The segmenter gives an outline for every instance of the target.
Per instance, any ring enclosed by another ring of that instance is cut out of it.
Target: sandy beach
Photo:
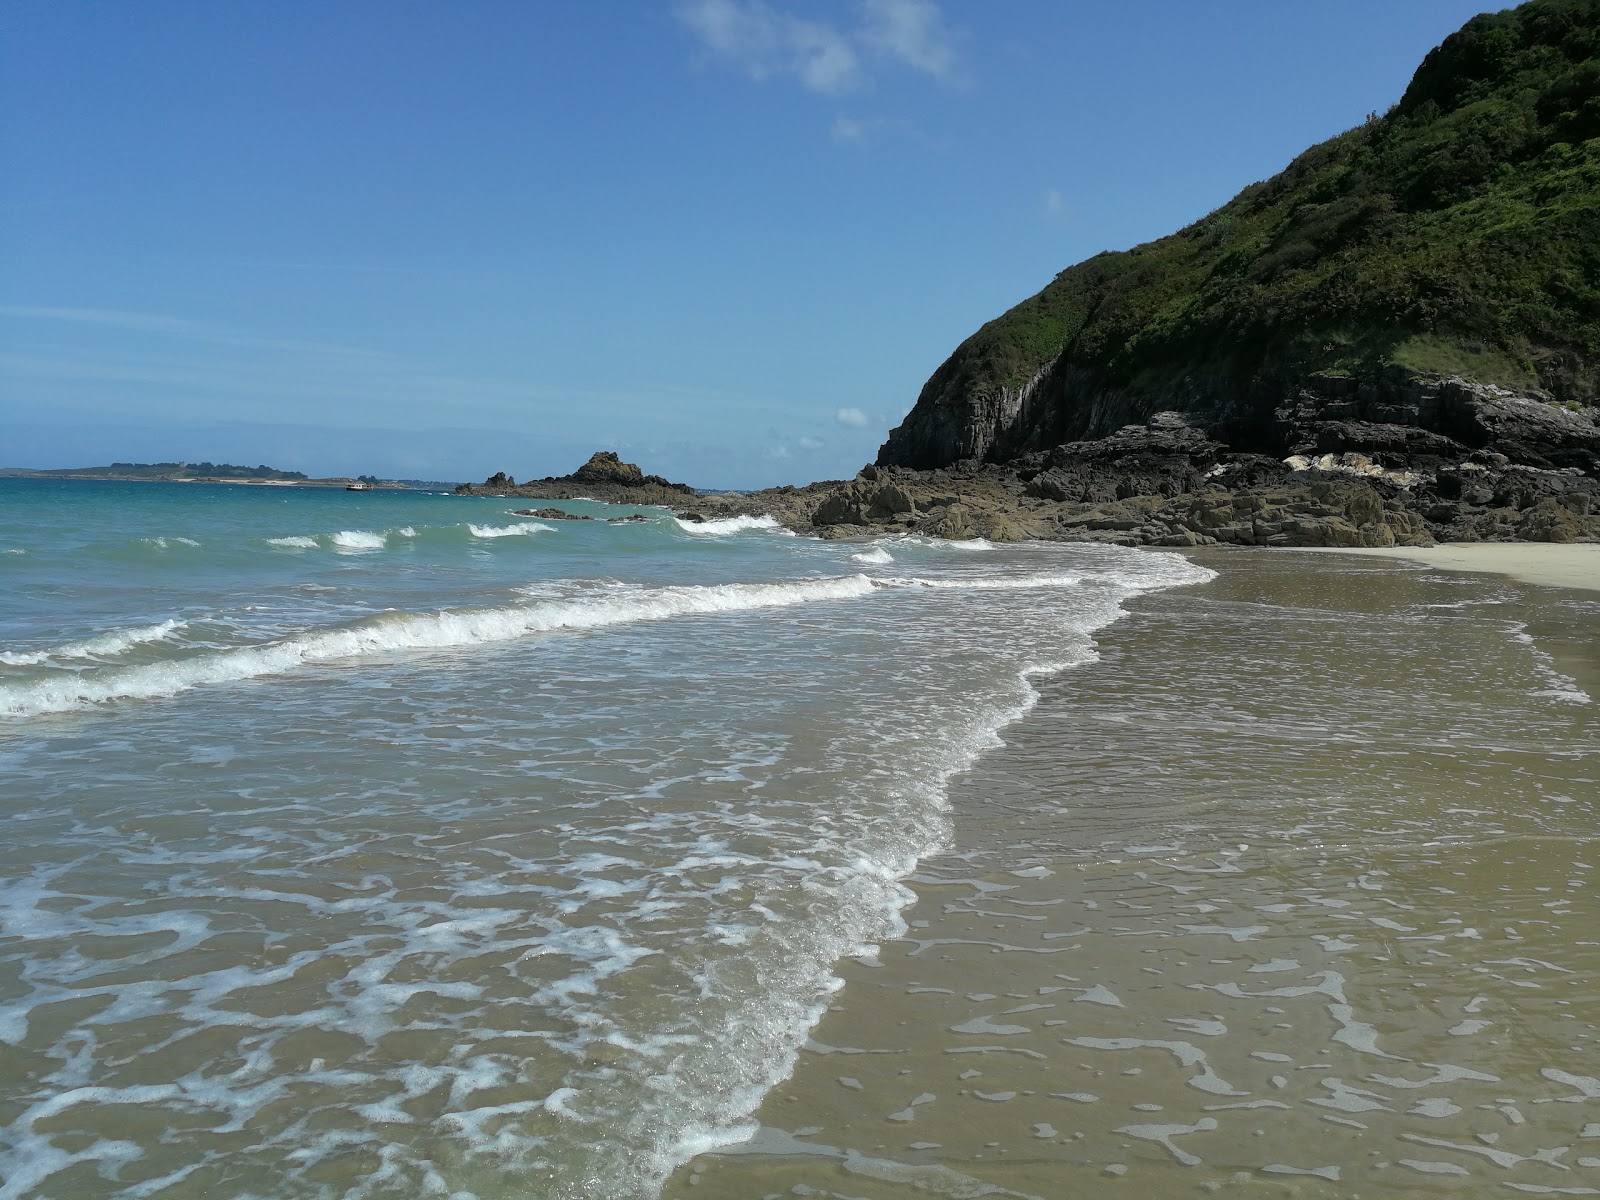
[[[1386,560],[1419,552],[1321,558],[1253,550],[1195,555],[1222,574],[1212,583],[1148,597],[1099,637],[1101,662],[1040,681],[1041,701],[953,790],[955,845],[918,870],[905,936],[842,964],[843,985],[789,1079],[766,1096],[750,1141],[693,1159],[668,1186],[667,1197],[812,1196],[890,1198],[1101,1195],[1176,1197],[1216,1192],[1299,1197],[1598,1194],[1600,1175],[1600,1001],[1587,982],[1600,972],[1600,820],[1594,807],[1600,660],[1594,638],[1600,599],[1465,571],[1469,557],[1548,582],[1594,548],[1514,546],[1420,553],[1445,575]]]
[[[1506,543],[1472,543],[1456,542],[1421,548],[1332,548],[1309,551],[1315,553],[1353,554],[1362,556],[1410,560],[1441,570],[1477,572],[1504,575],[1541,586],[1600,590],[1600,544]]]

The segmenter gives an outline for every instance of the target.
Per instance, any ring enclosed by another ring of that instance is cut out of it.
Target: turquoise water
[[[785,1073],[836,986],[835,962],[896,931],[909,871],[948,839],[946,784],[1034,701],[1030,678],[1092,663],[1095,634],[1131,596],[1211,577],[1179,556],[1105,547],[810,541],[748,519],[687,528],[663,511],[571,502],[561,507],[600,518],[641,511],[648,522],[537,521],[510,513],[519,502],[428,493],[0,480],[0,1196],[653,1196],[676,1162],[744,1135],[759,1099]]]

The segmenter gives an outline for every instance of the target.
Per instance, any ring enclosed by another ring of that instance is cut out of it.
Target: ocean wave
[[[385,535],[363,530],[343,530],[332,535],[330,539],[335,549],[361,551],[383,549],[386,545]]]
[[[524,522],[506,526],[482,526],[469,523],[467,527],[473,537],[487,539],[526,535],[555,531],[553,526],[538,522]]]
[[[681,518],[673,517],[678,526],[687,532],[700,535],[721,536],[753,530],[764,530],[785,533],[791,532],[781,527],[777,520],[768,515],[753,516],[740,514],[732,517],[708,520],[701,522],[686,521]]]
[[[307,663],[356,658],[411,649],[438,649],[511,640],[535,633],[599,628],[683,616],[758,609],[864,596],[876,589],[863,575],[773,583],[663,587],[566,600],[474,610],[447,610],[431,613],[387,613],[345,625],[306,630],[272,643],[204,653],[191,657],[88,674],[72,673],[0,687],[0,714],[24,716],[67,711],[106,701],[169,697],[196,686],[285,673]]]
[[[880,546],[874,546],[863,552],[851,555],[852,560],[865,564],[881,565],[890,563],[894,561],[893,556]]]
[[[959,540],[942,538],[919,534],[909,534],[898,540],[916,545],[943,550],[988,551],[995,548],[993,543],[981,537]]]
[[[0,652],[0,664],[19,666],[39,665],[48,661],[112,657],[122,653],[136,645],[161,640],[184,626],[182,621],[168,620],[154,625],[108,631],[77,642],[66,643],[46,650],[34,652]]]
[[[141,544],[150,546],[159,550],[166,550],[175,546],[200,547],[200,542],[191,538],[180,536],[156,536],[138,539]]]
[[[1075,586],[1083,581],[1083,575],[1058,573],[1005,577],[944,578],[912,577],[881,578],[879,582],[892,586],[971,591],[1001,591],[1058,588]]]
[[[307,536],[293,535],[267,539],[268,544],[280,547],[302,549],[313,549],[318,548],[319,544],[315,538]]]
[[[1516,621],[1507,631],[1513,641],[1527,647],[1533,659],[1533,670],[1547,686],[1529,693],[1535,697],[1568,704],[1587,705],[1593,702],[1592,698],[1579,684],[1577,680],[1556,669],[1554,657],[1536,644],[1533,636],[1527,633],[1525,624]]]

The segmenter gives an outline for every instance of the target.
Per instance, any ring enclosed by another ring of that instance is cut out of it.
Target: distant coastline
[[[374,476],[346,477],[308,477],[301,473],[262,467],[248,469],[253,473],[189,473],[182,468],[187,464],[114,464],[108,467],[41,469],[10,467],[0,469],[0,478],[113,482],[145,482],[287,487],[349,488],[357,490],[403,490],[452,489],[454,482],[416,479],[380,479]]]

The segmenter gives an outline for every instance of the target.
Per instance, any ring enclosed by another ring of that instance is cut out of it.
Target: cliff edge
[[[1277,176],[1248,187],[1221,209],[1169,236],[1124,252],[1104,253],[1063,271],[1044,290],[974,332],[936,372],[877,457],[879,467],[945,469],[967,460],[1002,464],[1101,438],[1174,412],[1230,452],[1272,456],[1363,455],[1390,469],[1462,463],[1477,451],[1540,470],[1600,471],[1594,407],[1600,387],[1600,0],[1535,0],[1514,10],[1476,17],[1429,54],[1391,112],[1305,151]]]

